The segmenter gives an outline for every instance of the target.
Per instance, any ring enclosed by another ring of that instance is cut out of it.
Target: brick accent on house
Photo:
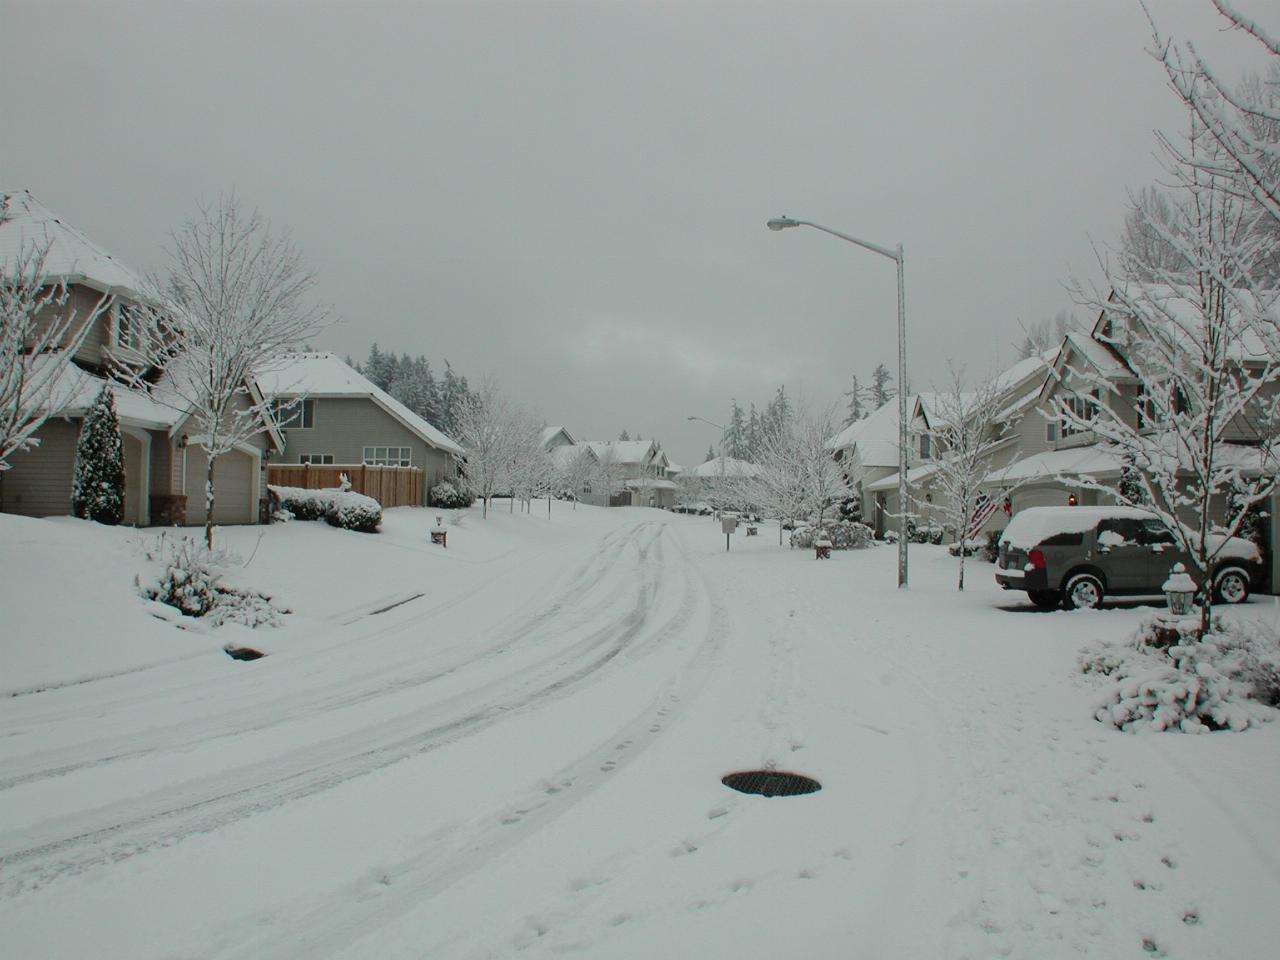
[[[150,496],[149,500],[150,510],[150,523],[155,526],[184,526],[186,522],[186,497],[182,495],[159,494]]]

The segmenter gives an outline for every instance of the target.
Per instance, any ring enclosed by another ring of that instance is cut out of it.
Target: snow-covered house
[[[550,452],[558,448],[567,446],[572,447],[577,443],[564,426],[545,426],[542,431],[540,439],[544,450]]]
[[[668,461],[665,454],[653,440],[647,441],[589,441],[585,442],[601,465],[608,465],[617,472],[620,489],[610,497],[609,505],[647,506],[669,509],[675,504],[676,484],[668,476]]]
[[[280,411],[278,419],[284,438],[283,448],[272,453],[271,464],[304,464],[338,468],[345,466],[373,466],[397,468],[422,473],[421,496],[423,505],[432,486],[457,476],[462,446],[330,352],[288,354],[257,375],[257,383],[263,395]]]
[[[51,416],[37,432],[38,447],[12,456],[9,470],[0,473],[0,511],[38,517],[70,514],[77,438],[84,414],[104,385],[114,392],[122,431],[126,482],[124,522],[132,525],[203,524],[206,461],[188,411],[175,401],[167,401],[160,371],[148,370],[138,349],[140,334],[136,310],[143,300],[144,283],[139,275],[25,191],[3,194],[4,216],[0,221],[0,271],[8,272],[33,246],[48,247],[43,274],[50,284],[66,285],[67,304],[50,313],[74,310],[76,319],[63,342],[73,342],[79,333],[85,333],[73,355],[51,354],[47,361],[69,365],[50,404]],[[284,442],[278,432],[270,429],[216,459],[215,524],[256,523],[260,516],[267,453]],[[130,383],[158,381],[155,386],[126,386],[119,375],[128,370]],[[242,406],[259,401],[248,384]]]
[[[898,400],[892,399],[875,410],[870,415],[847,426],[828,443],[829,447],[861,501],[863,521],[881,535],[888,529],[896,529],[897,478],[899,463],[899,427]],[[872,488],[887,477],[893,477],[892,489]],[[913,408],[914,398],[908,396],[908,411]],[[915,460],[909,449],[908,460],[909,465]]]

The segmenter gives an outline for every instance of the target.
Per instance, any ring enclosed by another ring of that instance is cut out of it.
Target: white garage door
[[[253,499],[254,457],[239,451],[231,451],[216,458],[214,465],[214,486],[215,500],[213,517],[215,524],[226,525],[252,523],[256,521],[257,505]],[[203,449],[193,445],[186,448],[186,473],[185,492],[187,499],[187,524],[192,525],[203,525],[205,516],[204,484],[206,477],[206,457]]]
[[[1015,513],[1026,508],[1042,506],[1067,506],[1068,492],[1059,487],[1045,487],[1041,488],[1014,492],[1012,503]]]

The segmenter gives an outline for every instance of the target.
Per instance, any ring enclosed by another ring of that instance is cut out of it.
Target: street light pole
[[[893,260],[897,270],[898,346],[899,468],[899,527],[898,550],[898,587],[902,588],[908,585],[907,487],[908,439],[906,408],[906,351],[903,247],[901,243],[892,249],[860,239],[809,221],[781,217],[767,221],[768,229],[775,231],[801,226],[808,226]]]
[[[700,416],[687,416],[687,421],[700,421],[721,430],[722,434],[720,457],[720,486],[722,496],[725,482],[726,468],[726,454],[725,447],[727,435],[727,426],[723,426]]]

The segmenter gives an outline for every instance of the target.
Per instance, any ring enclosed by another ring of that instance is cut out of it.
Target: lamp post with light
[[[906,587],[908,583],[908,550],[907,517],[908,491],[907,487],[908,437],[906,413],[906,350],[903,257],[903,248],[901,243],[892,249],[860,239],[809,221],[781,217],[767,221],[768,229],[776,231],[799,226],[808,226],[893,260],[897,268],[898,340],[899,476],[898,587]]]

